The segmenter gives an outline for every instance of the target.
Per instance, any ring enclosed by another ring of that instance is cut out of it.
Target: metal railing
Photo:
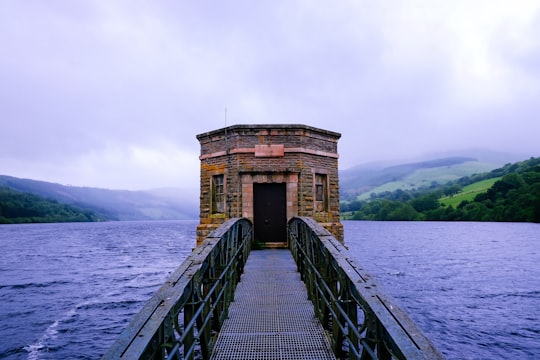
[[[217,335],[227,315],[228,307],[234,296],[235,289],[251,248],[252,236],[252,225],[248,220],[235,218],[227,221],[209,235],[203,243],[183,262],[136,316],[104,356],[103,359],[193,359],[194,357],[208,359],[212,351]]]
[[[335,354],[339,359],[444,359],[443,356],[410,318],[389,299],[378,291],[376,284],[366,272],[350,256],[348,250],[325,229],[311,218],[292,218],[288,227],[289,244],[299,270],[308,290],[308,294],[314,305],[316,314],[326,330]]]

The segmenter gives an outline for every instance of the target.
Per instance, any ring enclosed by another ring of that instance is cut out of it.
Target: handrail
[[[396,306],[392,301],[377,290],[377,286],[369,274],[362,269],[350,255],[347,249],[325,229],[313,219],[305,217],[295,217],[289,221],[288,230],[290,247],[302,277],[308,289],[308,294],[314,305],[316,314],[329,336],[333,350],[338,358],[363,359],[445,359],[442,355],[403,310]]]
[[[114,359],[192,359],[197,351],[205,359],[209,358],[220,328],[227,316],[228,307],[234,296],[235,289],[251,248],[252,236],[252,224],[246,219],[234,218],[227,221],[209,235],[176,270],[136,316],[104,356],[103,360]]]

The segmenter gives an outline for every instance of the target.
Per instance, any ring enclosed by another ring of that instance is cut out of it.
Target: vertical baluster
[[[199,339],[203,359],[209,359],[211,351],[210,344],[210,335],[211,335],[209,326],[203,326],[207,318],[210,314],[209,303],[205,302],[199,301],[199,306],[203,306],[202,312],[198,315],[196,320]],[[205,299],[209,289],[211,288],[212,284],[211,280],[208,278],[209,274],[208,272],[201,284],[200,289],[200,299]]]
[[[188,355],[188,352],[192,346],[194,342],[194,331],[193,327],[188,327],[188,324],[192,321],[195,310],[195,302],[193,288],[192,292],[184,308],[184,330],[185,334],[184,343],[184,355],[187,360],[193,360],[193,355]]]
[[[358,306],[351,292],[352,286],[349,279],[345,278],[341,278],[344,283],[342,286],[342,290],[344,302],[344,308],[350,320],[353,325],[349,324],[347,325],[348,331],[348,338],[349,358],[352,360],[356,360],[359,358],[356,351],[360,346],[359,342],[360,340],[356,333],[358,329]],[[354,329],[351,327],[354,326]]]

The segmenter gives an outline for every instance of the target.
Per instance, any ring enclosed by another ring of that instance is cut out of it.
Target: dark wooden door
[[[254,232],[255,240],[262,243],[272,242],[273,243],[279,242],[286,243],[286,183],[263,183],[259,184],[255,183],[253,188],[254,194]]]

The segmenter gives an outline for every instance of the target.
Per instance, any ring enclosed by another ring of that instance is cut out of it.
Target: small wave
[[[6,317],[17,318],[28,316],[30,316],[36,313],[36,311],[35,309],[31,309],[27,310],[25,309],[21,309],[23,310],[19,310],[11,311],[6,313]],[[1,320],[2,320],[1,316],[0,319]],[[0,357],[1,359],[1,355]]]
[[[32,288],[47,288],[47,287],[59,285],[60,286],[68,284],[70,284],[70,282],[66,281],[51,281],[53,282],[37,283],[30,283],[16,284],[0,285],[0,289],[16,290]]]
[[[131,308],[131,305],[138,304],[144,301],[132,300],[125,300],[123,301],[98,302],[91,302],[80,305],[77,309],[86,310],[108,310],[122,308]]]
[[[534,290],[532,291],[526,291],[506,292],[496,293],[486,294],[482,294],[475,296],[481,299],[489,299],[503,297],[503,298],[508,297],[529,298],[540,298],[540,291]]]
[[[13,355],[14,356],[18,356],[15,358],[17,358],[21,357],[16,355],[20,354],[22,355],[27,353],[27,352],[24,347],[17,347],[15,348],[10,348],[5,350],[1,353],[0,354],[0,358],[4,358],[8,359],[9,358]]]
[[[24,348],[28,353],[28,360],[36,360],[40,358],[40,354],[45,352],[49,352],[54,349],[48,345],[51,341],[56,339],[59,332],[59,327],[60,323],[69,321],[73,317],[77,314],[77,307],[74,307],[66,312],[62,318],[56,320],[47,328],[39,339],[34,343],[24,347]]]
[[[44,353],[48,353],[59,350],[51,346],[60,335],[68,330],[63,329],[64,325],[77,321],[76,319],[79,315],[79,310],[86,312],[89,310],[96,310],[100,311],[114,309],[130,309],[134,304],[141,303],[141,301],[134,300],[114,301],[98,301],[94,299],[82,302],[74,306],[63,314],[60,318],[56,320],[50,325],[46,329],[36,342],[33,343],[24,347],[24,349],[28,354],[28,360],[37,360],[41,358]]]
[[[524,297],[531,298],[539,298],[540,296],[540,291],[536,291],[526,291],[518,292],[511,294],[507,295],[510,296]]]
[[[45,345],[48,341],[57,337],[58,331],[58,327],[61,321],[57,320],[48,327],[40,338],[34,343],[23,348],[28,352],[28,360],[35,360],[39,359],[42,352],[48,352],[49,348]]]
[[[540,335],[540,329],[531,328],[527,328],[527,327],[522,330],[533,333],[538,335],[539,333]]]

